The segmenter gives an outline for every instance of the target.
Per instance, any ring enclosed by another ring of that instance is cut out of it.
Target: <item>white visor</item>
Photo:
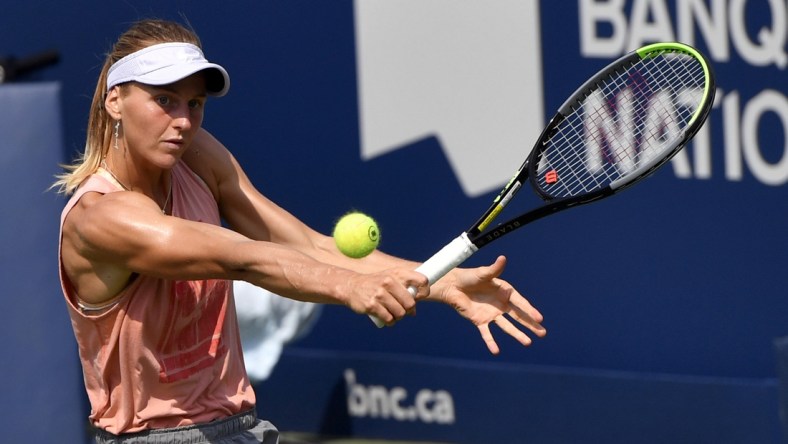
[[[207,95],[220,97],[226,95],[230,85],[229,76],[225,69],[219,65],[207,61],[199,47],[189,43],[179,43],[165,43],[153,45],[128,55],[114,63],[108,71],[107,84],[107,91],[116,85],[132,81],[144,84],[158,86],[174,83],[200,71],[205,71]]]

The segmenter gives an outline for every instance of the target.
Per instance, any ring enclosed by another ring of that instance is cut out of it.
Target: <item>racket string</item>
[[[676,146],[698,107],[705,84],[705,75],[702,64],[686,54],[669,52],[640,60],[601,81],[598,88],[585,97],[559,125],[543,148],[537,169],[536,183],[546,193],[555,197],[567,197],[598,190],[627,175],[639,172],[640,167]]]

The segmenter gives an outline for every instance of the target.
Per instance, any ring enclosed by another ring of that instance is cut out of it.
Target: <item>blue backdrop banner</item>
[[[467,265],[489,264],[501,253],[509,259],[504,276],[544,313],[548,335],[526,350],[494,329],[503,353],[490,356],[475,327],[443,306],[427,304],[394,328],[380,329],[343,307],[325,307],[310,334],[299,341],[300,350],[354,356],[361,354],[425,357],[474,363],[473,370],[458,371],[452,383],[440,384],[445,367],[391,363],[398,371],[374,374],[363,364],[334,363],[323,391],[351,381],[364,386],[405,387],[410,397],[423,387],[433,391],[429,403],[439,405],[438,390],[500,377],[503,382],[525,367],[526,385],[512,390],[490,382],[498,401],[485,403],[489,413],[520,412],[526,392],[547,400],[552,393],[567,404],[550,404],[551,412],[527,412],[544,421],[530,425],[570,436],[596,436],[587,412],[622,412],[635,430],[638,417],[646,429],[678,419],[673,410],[691,417],[680,430],[700,442],[739,442],[734,429],[776,441],[778,373],[773,340],[788,335],[788,239],[786,235],[788,182],[788,3],[784,0],[651,0],[577,1],[499,0],[492,2],[425,0],[246,1],[222,4],[201,0],[66,3],[8,2],[0,19],[0,58],[58,48],[62,63],[26,76],[25,81],[58,81],[63,102],[37,102],[26,119],[19,108],[0,102],[6,121],[26,143],[18,155],[30,164],[10,159],[2,181],[14,201],[5,223],[14,225],[26,214],[22,231],[8,227],[3,272],[14,285],[47,285],[47,289],[15,289],[4,330],[22,335],[19,367],[2,368],[13,399],[23,398],[22,377],[45,371],[78,386],[76,352],[57,287],[54,257],[57,197],[44,191],[60,159],[72,159],[83,145],[89,105],[104,52],[133,19],[155,16],[189,22],[200,35],[208,58],[226,66],[233,80],[229,96],[207,102],[204,126],[231,149],[261,192],[321,232],[330,233],[335,220],[350,209],[364,210],[380,222],[383,252],[423,261],[468,227],[520,164],[547,119],[571,92],[593,73],[627,51],[651,42],[676,40],[696,47],[710,58],[719,88],[709,120],[690,146],[649,180],[617,197],[542,220],[473,256]],[[277,391],[307,382],[278,375],[283,385],[260,385],[260,409],[286,425],[315,427],[317,421],[299,422],[295,412],[267,404]],[[446,436],[470,436],[480,411],[461,391],[452,396],[457,430]],[[350,417],[351,431],[398,433],[399,428],[374,418]],[[436,437],[442,411],[425,410],[433,423],[403,422],[416,435]],[[55,119],[62,106],[63,133],[53,132],[43,117]],[[307,365],[308,355],[282,358],[281,366]],[[656,403],[639,416],[632,403],[645,397]],[[36,350],[58,337],[56,355]],[[577,370],[544,373],[529,366]],[[23,246],[36,262],[18,259]],[[21,423],[7,407],[0,416]],[[53,150],[32,158],[32,149]],[[50,400],[47,389],[32,395]],[[400,371],[414,378],[400,382]],[[729,431],[729,441],[714,431]],[[592,401],[605,394],[603,406]]]

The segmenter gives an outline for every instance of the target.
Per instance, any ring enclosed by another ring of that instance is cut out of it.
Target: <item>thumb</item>
[[[480,271],[479,278],[482,280],[489,281],[500,276],[503,272],[505,268],[507,261],[505,256],[501,255],[490,265],[485,267],[480,267]]]

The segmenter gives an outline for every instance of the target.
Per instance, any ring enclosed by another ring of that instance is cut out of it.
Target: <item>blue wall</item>
[[[4,439],[13,442],[42,441],[47,435],[40,434],[56,430],[71,442],[84,433],[85,416],[83,403],[84,393],[76,346],[59,292],[56,257],[58,236],[57,224],[62,203],[56,195],[45,192],[51,183],[51,174],[41,164],[61,161],[63,136],[59,85],[54,82],[17,85],[0,85],[0,177],[7,192],[6,203],[8,210],[0,221],[0,229],[4,307],[0,316],[0,331],[8,344],[6,357],[0,365]],[[41,428],[42,419],[46,421],[48,431]]]
[[[701,140],[686,150],[688,170],[669,165],[644,184],[616,198],[541,221],[470,259],[469,264],[484,264],[505,253],[511,261],[505,275],[545,314],[549,335],[527,350],[498,334],[503,351],[499,357],[490,357],[474,328],[442,306],[420,305],[418,316],[384,331],[371,328],[368,320],[339,307],[327,307],[312,333],[297,345],[306,349],[407,354],[499,364],[535,365],[641,373],[768,380],[777,377],[773,339],[788,335],[786,209],[788,106],[785,57],[788,32],[774,17],[785,16],[786,2],[746,2],[742,11],[731,1],[626,1],[622,10],[589,2],[543,2],[538,2],[538,54],[528,54],[541,64],[543,109],[521,119],[543,121],[582,80],[625,50],[627,44],[667,37],[692,43],[710,56],[718,78],[718,99]],[[0,19],[0,55],[24,56],[51,48],[61,51],[62,63],[28,77],[27,81],[58,81],[62,86],[64,157],[70,159],[83,143],[86,115],[103,54],[129,21],[144,17],[187,18],[201,36],[208,57],[224,65],[233,77],[230,96],[209,103],[205,125],[233,150],[261,191],[319,230],[328,233],[335,219],[351,207],[373,214],[382,224],[384,252],[424,260],[463,229],[494,197],[493,191],[468,196],[445,154],[453,149],[439,131],[401,142],[400,148],[362,161],[358,85],[354,2],[290,0],[218,3],[204,1],[140,2],[8,2]],[[483,34],[497,23],[480,20],[458,28],[435,27],[450,42],[454,33]],[[409,30],[409,17],[392,15],[393,29]],[[423,1],[450,16],[460,6]],[[56,303],[47,305],[48,315],[66,317],[65,307]],[[50,175],[58,171],[54,160],[37,166]],[[13,278],[41,279],[38,267]],[[56,278],[51,259],[39,259],[50,266],[49,278]],[[531,139],[521,140],[523,153],[530,148]],[[455,92],[459,104],[470,92]],[[62,347],[74,347],[67,335]],[[502,182],[513,171],[501,171]]]

